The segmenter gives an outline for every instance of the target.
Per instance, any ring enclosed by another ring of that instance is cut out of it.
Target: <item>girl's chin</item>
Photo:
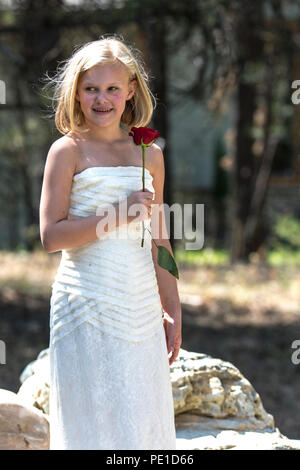
[[[109,119],[100,118],[92,119],[91,118],[85,120],[88,127],[105,127],[114,126],[115,124],[115,120]]]
[[[105,126],[114,124],[117,119],[118,121],[118,116],[115,111],[114,109],[113,111],[102,115],[92,111],[92,115],[89,111],[85,116],[85,120],[87,124],[101,126]],[[120,116],[119,120],[120,118],[121,120],[121,114]]]

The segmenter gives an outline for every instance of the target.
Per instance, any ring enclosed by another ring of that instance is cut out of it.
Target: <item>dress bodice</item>
[[[74,175],[70,195],[69,218],[73,219],[93,215],[101,215],[105,214],[104,210],[110,208],[113,203],[124,201],[132,191],[142,190],[142,167],[134,166],[112,166],[104,167],[100,166],[87,168],[80,173]],[[142,232],[142,225],[141,221],[137,222],[132,221],[130,224],[122,224],[114,230],[101,235],[101,240],[99,239],[94,242],[88,244],[92,248],[107,239],[133,239],[140,240]],[[154,193],[154,189],[152,184],[153,178],[149,170],[145,168],[145,187]],[[145,231],[144,235],[145,243],[149,245],[151,238],[148,230],[150,230],[150,219],[146,219],[144,222]],[[67,252],[72,253],[86,251],[87,246],[62,251],[63,256],[67,256]]]
[[[115,230],[109,232],[92,242],[75,248],[63,250],[60,264],[52,287],[64,293],[68,293],[67,301],[70,307],[72,300],[72,295],[79,296],[95,303],[98,314],[106,309],[111,320],[114,314],[111,306],[114,305],[116,318],[119,318],[120,312],[130,312],[129,317],[133,314],[132,329],[130,320],[123,332],[138,339],[148,334],[160,320],[162,310],[152,255],[151,227],[150,218],[144,220],[145,231],[144,236],[144,246],[141,248],[142,230],[142,221],[121,225]],[[69,214],[71,219],[93,215],[99,215],[99,209],[113,203],[122,201],[133,191],[142,190],[142,167],[132,166],[120,166],[116,167],[91,167],[74,176],[70,194],[70,201]],[[145,187],[154,193],[152,182],[153,178],[149,170],[145,169]],[[136,315],[141,316],[140,323]],[[109,329],[114,326],[109,323]]]
[[[110,166],[106,167],[100,166],[88,168],[73,176],[73,182],[70,197],[70,213],[79,216],[95,215],[97,207],[122,200],[128,196],[132,191],[136,191],[142,188],[142,167],[136,166]],[[147,189],[154,191],[152,184],[153,178],[149,170],[145,168],[145,185]]]

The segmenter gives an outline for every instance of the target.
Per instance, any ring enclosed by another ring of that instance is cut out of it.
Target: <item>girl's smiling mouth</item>
[[[93,111],[99,114],[106,114],[112,111],[114,109],[112,108],[93,108]]]

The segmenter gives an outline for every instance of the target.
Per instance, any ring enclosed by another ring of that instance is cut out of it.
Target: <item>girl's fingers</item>
[[[176,359],[179,353],[180,348],[181,344],[180,342],[180,345],[173,346],[175,345],[173,343],[169,346],[168,351],[170,354],[172,351],[172,357],[171,355],[170,359],[173,363]]]
[[[172,354],[172,355],[169,359],[169,364],[171,365],[177,358],[179,351],[180,350],[175,350]]]

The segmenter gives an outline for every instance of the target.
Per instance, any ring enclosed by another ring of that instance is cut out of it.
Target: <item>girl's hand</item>
[[[168,355],[172,352],[172,354],[169,360],[169,366],[175,361],[177,357],[182,343],[181,326],[181,316],[178,319],[170,317],[170,315],[164,310],[164,317],[163,322],[165,330],[166,336]]]
[[[155,194],[147,189],[143,190],[133,191],[127,198],[127,210],[134,204],[138,204],[139,206],[132,209],[136,209],[136,214],[128,216],[128,219],[132,220],[133,218],[137,222],[151,217],[151,207],[153,203],[153,195]]]

